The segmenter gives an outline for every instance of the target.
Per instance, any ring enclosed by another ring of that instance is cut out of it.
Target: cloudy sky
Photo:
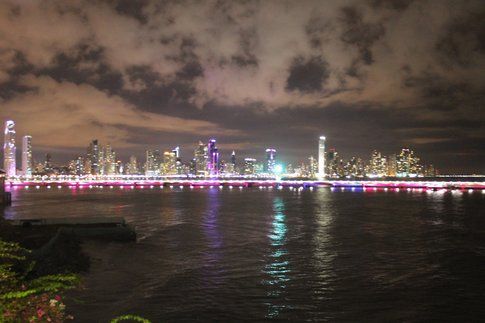
[[[329,147],[334,147],[345,157],[356,155],[367,159],[374,148],[388,155],[405,146],[413,147],[423,159],[446,172],[485,173],[485,5],[483,1],[408,0],[312,1],[136,1],[132,0],[94,1],[54,1],[0,0],[0,120],[13,119],[17,122],[18,143],[21,135],[32,134],[36,159],[49,152],[60,162],[83,152],[92,138],[113,145],[123,159],[134,153],[141,158],[146,148],[168,149],[180,144],[183,157],[190,158],[196,141],[216,137],[225,158],[234,148],[240,156],[263,157],[263,149],[272,145],[285,162],[296,162],[315,154],[318,134],[327,135]]]

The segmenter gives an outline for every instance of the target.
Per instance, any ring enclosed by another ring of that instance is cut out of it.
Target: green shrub
[[[30,278],[35,263],[28,258],[30,251],[21,247],[19,244],[0,240],[0,322],[61,322],[72,317],[65,314],[65,306],[62,302],[59,292],[76,287],[79,283],[78,275],[68,274],[48,275],[35,278]]]

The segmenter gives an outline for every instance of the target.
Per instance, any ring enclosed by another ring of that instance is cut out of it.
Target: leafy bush
[[[66,274],[48,275],[30,279],[35,263],[27,258],[31,251],[21,247],[18,243],[7,242],[0,240],[0,322],[61,322],[72,317],[65,314],[65,307],[58,293],[64,290],[76,287],[79,283],[79,279],[77,275],[71,274]]]

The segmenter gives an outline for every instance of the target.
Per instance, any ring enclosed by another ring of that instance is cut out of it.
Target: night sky
[[[275,147],[284,162],[297,162],[317,153],[317,136],[327,135],[327,143],[347,158],[355,155],[368,159],[372,150],[377,149],[387,155],[410,145],[426,162],[435,164],[442,172],[485,173],[485,1],[413,1],[409,0],[313,1],[39,1],[1,0],[0,5],[0,120],[13,119],[16,123],[18,146],[24,134],[33,135],[34,158],[39,159],[48,151],[56,161],[63,161],[85,152],[90,140],[96,138],[113,146],[122,159],[134,154],[143,160],[144,150],[150,148],[169,149],[180,144],[184,160],[191,158],[197,141],[216,137],[225,160],[234,148],[241,157],[263,158],[265,147]]]

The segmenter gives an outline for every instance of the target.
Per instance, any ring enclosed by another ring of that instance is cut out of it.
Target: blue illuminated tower
[[[264,172],[270,174],[274,174],[274,169],[276,161],[276,150],[273,148],[269,148],[267,149],[266,150],[266,162],[264,165]]]

